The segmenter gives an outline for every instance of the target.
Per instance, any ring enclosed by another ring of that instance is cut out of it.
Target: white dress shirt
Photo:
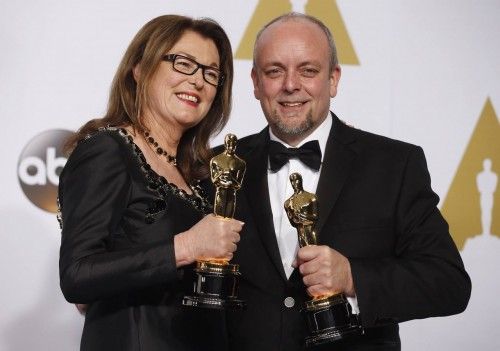
[[[287,279],[295,269],[291,266],[294,261],[299,247],[297,230],[291,225],[284,209],[284,203],[293,193],[293,189],[290,182],[289,177],[292,173],[297,172],[302,175],[304,190],[312,193],[316,193],[318,183],[322,166],[316,171],[310,168],[297,159],[290,159],[281,169],[276,172],[272,172],[268,163],[268,186],[274,226],[281,258]],[[326,145],[332,124],[332,119],[330,114],[310,135],[299,143],[296,147],[299,147],[312,140],[318,140],[322,155],[321,158],[322,165],[325,152]],[[269,127],[270,139],[279,142],[288,148],[293,147],[276,137]],[[348,298],[349,302],[353,308],[353,313],[358,313],[357,299]]]

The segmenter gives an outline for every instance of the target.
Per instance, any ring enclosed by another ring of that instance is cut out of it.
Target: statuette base
[[[306,337],[305,342],[307,347],[323,344],[343,339],[349,337],[363,334],[363,329],[359,320],[358,315],[352,313],[352,308],[343,294],[337,294],[329,297],[314,299],[307,302],[305,307],[302,311],[306,320],[307,327],[309,335]]]
[[[213,261],[198,261],[194,272],[193,293],[192,295],[184,297],[182,303],[184,306],[217,309],[241,309],[246,306],[245,302],[237,298],[238,286],[238,279],[241,274],[238,265],[225,262]]]

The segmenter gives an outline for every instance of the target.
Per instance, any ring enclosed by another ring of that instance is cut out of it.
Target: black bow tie
[[[279,142],[275,141],[270,141],[269,156],[270,166],[271,172],[276,172],[287,163],[289,159],[296,158],[313,170],[318,171],[321,164],[321,150],[317,139],[306,143],[298,148],[287,148]]]

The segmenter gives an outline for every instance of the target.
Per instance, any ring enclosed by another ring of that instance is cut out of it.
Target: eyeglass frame
[[[186,75],[194,75],[201,67],[202,71],[202,76],[205,82],[213,86],[217,87],[221,87],[224,83],[225,77],[220,69],[214,67],[201,64],[189,57],[179,54],[167,54],[162,57],[163,61],[172,62],[172,68],[177,72]],[[179,57],[185,59],[191,62],[197,66],[192,73],[188,73],[180,71],[175,67],[175,61]],[[214,84],[208,81],[205,77],[205,70],[207,69],[214,70],[219,72],[219,76],[218,83]]]

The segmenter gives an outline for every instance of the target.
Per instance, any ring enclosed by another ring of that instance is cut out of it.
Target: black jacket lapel
[[[264,246],[281,277],[286,281],[286,277],[280,256],[278,245],[274,228],[272,213],[269,196],[267,177],[268,151],[269,143],[269,135],[268,128],[265,129],[259,133],[243,154],[239,155],[247,162],[247,168],[244,182],[242,188],[248,203],[260,237]]]
[[[351,170],[353,162],[356,158],[356,154],[349,145],[355,141],[355,135],[350,127],[348,127],[342,122],[332,112],[333,124],[327,142],[319,181],[316,193],[319,205],[319,219],[315,229],[321,242],[321,232],[341,192],[341,190]]]

